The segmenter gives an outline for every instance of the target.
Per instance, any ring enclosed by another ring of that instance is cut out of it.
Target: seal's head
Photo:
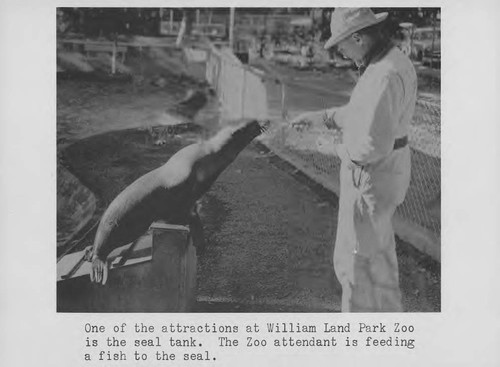
[[[269,122],[260,122],[256,120],[250,120],[233,126],[228,126],[219,131],[215,136],[205,142],[206,149],[211,153],[216,153],[220,155],[234,155],[234,157],[242,150],[256,137],[265,131],[266,131],[269,126]]]
[[[228,126],[219,131],[216,135],[202,143],[204,154],[195,164],[193,169],[196,173],[196,178],[199,183],[212,182],[217,178],[219,174],[231,164],[240,152],[256,137],[266,131],[269,126],[269,122],[260,122],[256,120],[249,120],[234,126]]]

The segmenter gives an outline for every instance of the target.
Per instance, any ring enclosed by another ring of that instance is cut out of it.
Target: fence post
[[[231,50],[233,50],[234,42],[234,27],[235,9],[236,8],[232,7],[230,9],[230,15],[229,34],[229,46]]]
[[[113,76],[116,72],[116,63],[117,45],[117,39],[115,39],[113,43],[112,53],[111,66],[111,72]]]
[[[241,118],[245,118],[245,103],[246,85],[246,78],[247,72],[246,70],[242,68],[243,72],[242,84],[241,103]]]

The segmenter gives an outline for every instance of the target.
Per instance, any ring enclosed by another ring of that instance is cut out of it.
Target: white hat
[[[381,22],[386,19],[388,13],[386,12],[375,14],[368,8],[335,8],[335,9],[331,16],[331,37],[325,44],[324,48],[327,49],[333,46],[350,35],[360,30]]]

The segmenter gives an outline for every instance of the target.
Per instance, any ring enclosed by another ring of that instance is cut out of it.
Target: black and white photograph
[[[57,8],[57,308],[62,312],[440,312],[440,200],[441,190],[440,125],[440,8]]]
[[[440,8],[57,8],[57,310],[61,312],[439,312],[441,307],[440,245],[441,167]]]
[[[0,238],[0,364],[12,367],[37,366],[168,366],[186,367],[279,366],[462,366],[495,367],[500,365],[499,340],[500,218],[500,136],[498,104],[500,90],[498,1],[432,0],[424,2],[345,1],[191,2],[146,0],[64,1],[6,0],[0,4]]]

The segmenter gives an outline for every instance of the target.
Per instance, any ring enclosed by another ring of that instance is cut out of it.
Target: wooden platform
[[[57,264],[57,312],[189,312],[193,308],[196,298],[196,253],[189,227],[155,223],[145,234],[134,243],[116,249],[107,257],[110,267],[108,279],[105,285],[90,282],[91,263],[84,260],[84,250],[63,256]]]

